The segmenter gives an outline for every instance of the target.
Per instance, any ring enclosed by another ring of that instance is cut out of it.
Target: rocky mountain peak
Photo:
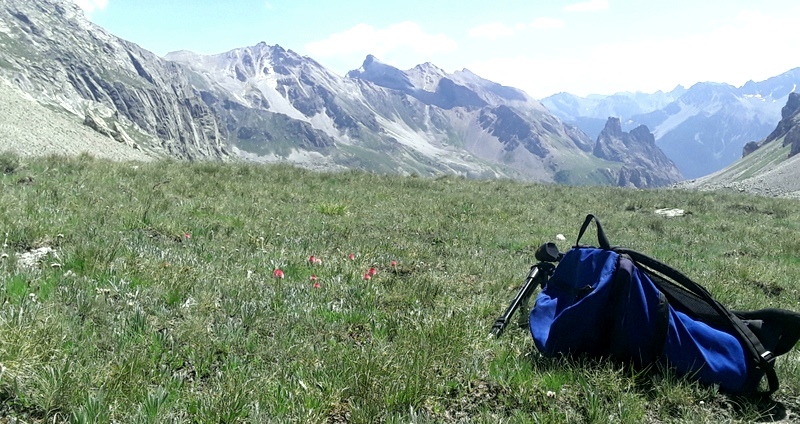
[[[621,123],[620,119],[617,117],[609,117],[605,125],[604,129],[601,133],[600,138],[607,139],[611,137],[616,138],[621,138],[623,135]]]
[[[763,141],[758,145],[760,147],[772,141],[783,138],[783,146],[792,145],[788,157],[792,157],[800,153],[800,94],[793,92],[789,94],[786,105],[782,109],[782,118],[775,130]]]
[[[373,64],[382,64],[379,59],[375,56],[371,54],[368,54],[362,64],[361,68],[365,70],[369,69]]]
[[[789,94],[786,105],[782,109],[781,113],[782,119],[786,119],[796,114],[800,108],[800,94],[793,92]]]
[[[430,62],[426,62],[416,66],[407,72],[409,79],[415,88],[430,92],[434,92],[442,79],[447,77],[449,75],[443,70]]]
[[[395,67],[383,63],[373,55],[368,54],[359,69],[349,71],[346,76],[349,78],[366,80],[387,88],[403,91],[411,91],[414,87],[407,74]]]
[[[601,158],[623,164],[619,172],[617,186],[633,186],[641,188],[662,186],[678,182],[683,179],[677,168],[655,144],[655,137],[645,125],[640,125],[628,133],[622,131],[620,119],[615,117],[609,117],[604,129],[598,137],[594,150],[594,155]]]
[[[416,66],[412,69],[413,71],[443,75],[448,75],[445,71],[434,64],[430,62],[426,62]]]
[[[775,129],[763,140],[754,146],[751,144],[743,153],[743,157],[773,141],[783,138],[783,146],[791,144],[792,148],[789,157],[793,156],[800,152],[800,93],[792,92],[788,95],[787,102],[781,111],[782,118]]]
[[[649,129],[646,125],[641,125],[630,131],[631,137],[645,144],[655,146],[655,137],[653,133]]]

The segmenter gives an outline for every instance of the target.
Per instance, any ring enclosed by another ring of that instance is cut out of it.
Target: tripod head
[[[535,253],[535,257],[538,261],[543,262],[558,262],[562,258],[564,254],[560,252],[557,246],[551,242],[543,244],[537,249]]]

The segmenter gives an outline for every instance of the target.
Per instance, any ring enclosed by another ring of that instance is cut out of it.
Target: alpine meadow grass
[[[501,181],[473,181],[451,176],[432,178],[375,175],[361,172],[319,173],[283,165],[160,162],[152,163],[113,163],[88,157],[24,159],[8,155],[0,157],[0,359],[0,416],[27,422],[112,423],[203,423],[546,422],[744,422],[768,418],[798,419],[800,388],[797,349],[777,360],[782,388],[767,405],[731,398],[663,370],[633,370],[611,362],[539,356],[527,331],[512,324],[500,340],[486,337],[495,319],[505,310],[534,262],[535,248],[563,233],[567,240],[557,242],[562,251],[570,247],[587,212],[599,216],[613,244],[628,246],[667,262],[704,285],[732,310],[772,307],[800,310],[800,204],[796,201],[733,194],[548,185]],[[686,217],[658,217],[653,211],[667,206],[688,210]]]

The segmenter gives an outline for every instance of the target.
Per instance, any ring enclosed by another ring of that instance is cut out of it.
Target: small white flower
[[[565,241],[566,239],[566,237],[562,234],[557,234],[556,237],[557,240],[560,241]]]

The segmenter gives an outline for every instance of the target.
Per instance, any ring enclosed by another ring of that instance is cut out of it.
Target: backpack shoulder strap
[[[721,318],[725,321],[748,353],[754,364],[766,374],[769,390],[764,394],[768,395],[776,391],[780,387],[774,367],[775,354],[765,348],[759,339],[747,325],[736,315],[719,302],[704,288],[677,270],[659,261],[641,253],[627,248],[613,248],[617,253],[629,255],[636,263],[642,265],[671,279],[687,290],[691,292],[701,299],[717,312]]]
[[[597,230],[598,241],[600,248],[610,250],[611,248],[609,241],[605,233],[599,220],[592,214],[588,214],[584,222],[581,227],[575,246],[577,247],[580,246],[580,241],[590,224],[594,220],[596,224]]]

